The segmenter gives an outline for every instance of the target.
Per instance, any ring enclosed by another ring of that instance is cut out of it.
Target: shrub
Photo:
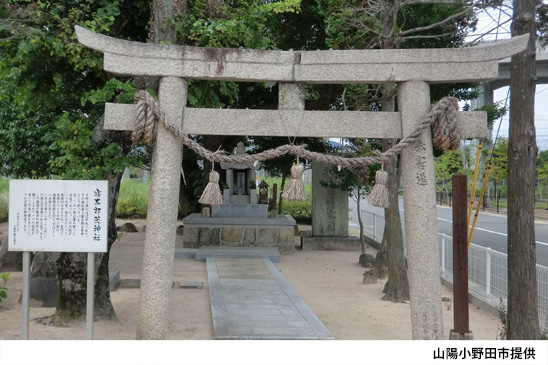
[[[311,224],[312,210],[312,206],[311,201],[294,201],[284,200],[283,207],[282,205],[283,214],[288,214],[292,216],[298,223],[305,224]]]
[[[9,279],[10,275],[9,273],[5,272],[1,272],[0,275],[0,279],[2,282],[0,285],[0,303],[5,299],[7,298],[7,288],[5,285]]]
[[[8,195],[6,194],[0,193],[0,222],[4,222],[8,220],[9,206]]]

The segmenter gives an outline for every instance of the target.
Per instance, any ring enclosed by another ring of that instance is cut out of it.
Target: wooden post
[[[453,280],[454,306],[454,328],[450,333],[450,339],[472,339],[472,335],[469,329],[468,290],[468,272],[467,217],[467,177],[463,174],[458,173],[453,175],[452,181],[453,201],[453,205],[452,209],[453,215]]]

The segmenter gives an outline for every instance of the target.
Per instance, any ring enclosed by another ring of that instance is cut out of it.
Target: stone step
[[[280,253],[276,247],[221,247],[201,246],[195,254],[195,259],[198,261],[206,261],[207,257],[216,258],[245,258],[268,259],[274,263],[280,262]]]
[[[109,291],[113,291],[116,290],[117,286],[120,281],[120,270],[115,268],[111,269],[109,269]]]
[[[175,258],[190,258],[195,259],[195,256],[198,251],[198,249],[188,248],[176,248],[175,251]]]

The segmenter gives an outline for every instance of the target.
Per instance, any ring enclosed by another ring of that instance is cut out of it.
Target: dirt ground
[[[357,264],[359,252],[325,251],[298,251],[293,255],[282,256],[280,263],[275,264],[282,273],[334,336],[337,340],[411,340],[410,303],[394,303],[381,300],[383,287],[386,280],[380,280],[378,284],[364,285],[362,281],[365,269]],[[189,259],[175,259],[173,278],[176,282],[184,278],[195,278],[204,282],[203,289],[172,289],[170,301],[168,340],[213,340],[213,331],[207,279],[206,264]],[[94,326],[94,338],[104,340],[131,340],[135,338],[139,309],[140,289],[118,289],[110,294],[117,316],[117,321],[95,321]],[[144,220],[131,220],[139,228],[139,233],[126,233],[114,244],[110,258],[110,267],[120,269],[122,279],[140,279],[144,239]],[[82,340],[86,338],[85,319],[66,327],[56,327],[44,324],[44,317],[54,314],[55,308],[30,307],[30,338],[36,340]],[[18,302],[21,291],[22,276],[20,272],[12,272],[8,284],[8,298],[0,304],[0,340],[15,340],[21,337],[21,306]],[[470,304],[470,327],[475,340],[495,340],[500,323],[499,318]],[[445,340],[449,338],[449,332],[453,325],[452,292],[447,288],[442,286],[442,295],[451,300],[443,303]],[[6,222],[0,225],[0,241],[5,242],[8,229]]]

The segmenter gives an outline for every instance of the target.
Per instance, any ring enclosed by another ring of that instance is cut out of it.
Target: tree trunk
[[[361,248],[361,254],[365,254],[366,252],[366,245],[364,237],[364,228],[363,219],[361,213],[361,198],[362,200],[361,188],[359,187],[356,194],[357,198],[356,202],[357,212],[357,216],[359,225],[359,229]]]
[[[396,302],[409,301],[409,286],[407,274],[407,267],[404,255],[403,234],[399,209],[398,194],[398,173],[397,158],[394,158],[384,164],[385,169],[388,173],[389,178],[387,184],[387,189],[389,193],[389,207],[385,209],[385,227],[383,239],[386,243],[387,249],[388,273],[388,280],[385,287],[383,300],[388,300]],[[383,140],[383,150],[388,149],[394,142],[391,140]]]
[[[194,176],[191,176],[191,172],[200,169],[195,160],[190,160],[183,157],[182,164],[182,168],[184,172],[184,178],[185,179],[181,178],[179,191],[179,200],[180,212],[183,218],[193,213],[198,211],[198,200],[194,192]],[[190,153],[186,149],[183,155]]]
[[[383,164],[389,178],[386,185],[389,195],[389,207],[385,208],[385,226],[383,238],[383,243],[386,247],[386,258],[388,262],[388,280],[385,286],[383,300],[388,300],[396,302],[401,302],[409,300],[409,284],[407,274],[407,267],[404,256],[403,234],[400,214],[399,210],[398,191],[399,180],[398,175],[398,163],[397,158],[393,158]],[[399,0],[388,0],[386,3],[381,15],[381,21],[383,25],[383,34],[385,37],[383,41],[382,47],[386,49],[393,48],[393,40],[392,35],[400,5]],[[395,109],[395,102],[392,91],[397,85],[388,84],[383,86],[382,108],[383,112],[393,112]],[[387,150],[398,141],[385,139],[382,143],[383,152]]]
[[[284,190],[285,186],[285,182],[287,177],[287,174],[284,172],[283,171],[281,179],[282,178],[280,190],[280,194],[278,202],[278,214],[282,214],[283,208],[283,199],[282,194]]]
[[[53,320],[54,324],[61,325],[78,319],[86,313],[87,263],[87,253],[61,253],[57,261],[57,273],[59,281],[60,294],[59,301]],[[108,207],[109,205],[107,253],[96,254],[96,258],[94,294],[94,313],[96,319],[117,319],[110,299],[108,262],[110,250],[117,237],[115,217],[120,185],[123,173],[110,171],[105,178],[109,181]],[[92,138],[95,146],[101,148],[118,141],[120,155],[127,155],[131,150],[130,133],[104,131],[102,118],[93,131]]]
[[[508,160],[508,315],[508,340],[538,340],[540,336],[539,329],[536,266],[536,251],[534,221],[535,166],[537,151],[534,120],[535,80],[536,71],[535,66],[536,55],[535,50],[536,29],[535,22],[535,0],[521,0],[513,2],[514,10],[512,29],[512,36],[530,34],[529,44],[525,51],[511,58],[511,88]]]
[[[57,263],[57,268],[60,290],[59,302],[53,319],[56,325],[62,325],[78,319],[86,314],[87,263],[87,253],[61,253]],[[94,314],[96,319],[117,319],[110,298],[108,261],[110,250],[117,236],[115,217],[115,208],[117,203],[122,173],[110,173],[108,177],[109,183],[109,207],[107,253],[96,254],[94,294]]]

